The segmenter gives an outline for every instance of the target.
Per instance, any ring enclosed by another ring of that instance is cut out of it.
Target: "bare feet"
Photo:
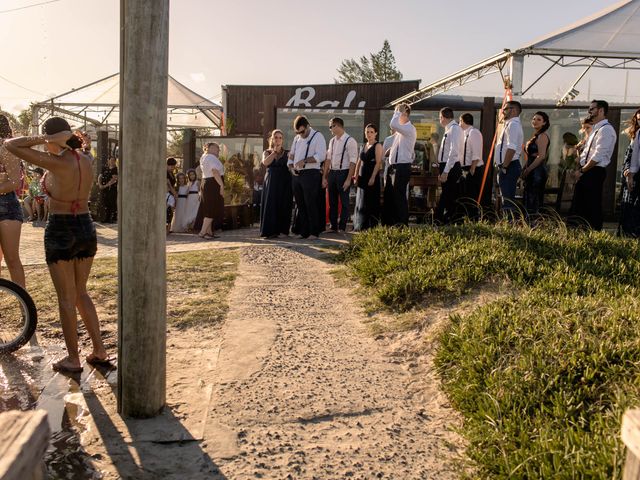
[[[79,360],[75,361],[72,360],[68,357],[66,357],[52,364],[52,369],[57,372],[68,373],[75,373],[82,372],[83,368],[80,363]]]

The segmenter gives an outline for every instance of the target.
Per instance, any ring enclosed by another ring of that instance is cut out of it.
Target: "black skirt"
[[[201,205],[202,209],[202,215],[206,218],[219,219],[223,217],[224,209],[224,200],[220,193],[220,186],[214,177],[204,178],[202,185]]]

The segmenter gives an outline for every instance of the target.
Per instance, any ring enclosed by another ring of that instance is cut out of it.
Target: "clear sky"
[[[437,1],[433,0],[326,0],[322,1],[264,0],[171,0],[169,72],[178,80],[206,97],[219,101],[222,84],[297,84],[332,83],[342,59],[357,57],[380,49],[385,38],[389,40],[398,67],[406,79],[421,79],[423,85],[508,48],[516,48],[614,4],[617,0],[484,0]],[[42,100],[115,73],[119,65],[119,0],[0,0],[0,35],[2,39],[0,78],[0,108],[14,112],[27,106],[30,101]],[[489,93],[472,84],[465,91],[474,94]],[[549,87],[540,94],[552,97],[555,91]]]

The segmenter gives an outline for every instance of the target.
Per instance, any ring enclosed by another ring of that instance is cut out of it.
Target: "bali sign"
[[[302,87],[296,88],[294,95],[287,101],[286,106],[291,107],[290,111],[294,111],[298,108],[313,108],[313,111],[317,112],[321,111],[326,112],[332,112],[336,110],[341,110],[345,113],[352,109],[358,112],[366,105],[366,100],[359,101],[357,105],[351,106],[357,94],[355,90],[348,91],[342,104],[340,100],[327,100],[323,99],[319,101],[316,98],[316,89],[310,86]]]

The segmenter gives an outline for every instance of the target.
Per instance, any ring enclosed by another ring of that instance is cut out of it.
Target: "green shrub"
[[[640,404],[640,248],[638,242],[614,238],[605,233],[568,231],[561,228],[535,229],[505,225],[468,224],[439,229],[378,229],[357,235],[341,257],[365,285],[369,286],[390,310],[403,311],[427,300],[455,297],[491,279],[505,279],[513,292],[461,316],[455,314],[441,336],[436,361],[446,394],[465,417],[463,432],[469,441],[468,456],[475,461],[479,478],[620,478],[624,457],[619,435],[621,415],[627,407]]]

